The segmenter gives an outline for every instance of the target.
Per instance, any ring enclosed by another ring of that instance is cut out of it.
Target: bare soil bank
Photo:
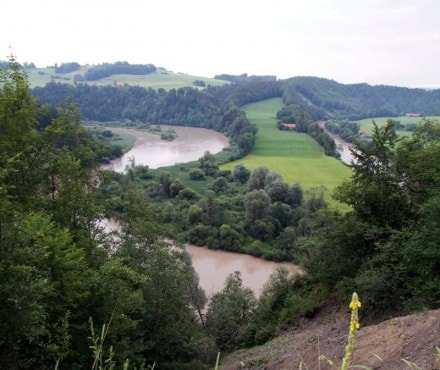
[[[270,342],[263,346],[235,352],[225,357],[221,362],[220,370],[245,369],[284,370],[303,369],[338,369],[345,352],[350,318],[348,306],[346,310],[322,312],[316,319],[303,319],[298,326],[283,333]],[[427,370],[440,369],[440,361],[435,359],[436,347],[440,347],[440,310],[434,310],[419,314],[396,318],[384,321],[376,325],[361,327],[357,333],[351,365],[360,365],[364,368],[385,370],[422,369]],[[323,355],[328,359],[333,361],[334,365],[330,365],[324,360],[318,363],[319,355]],[[419,367],[410,367],[402,360],[406,359]]]

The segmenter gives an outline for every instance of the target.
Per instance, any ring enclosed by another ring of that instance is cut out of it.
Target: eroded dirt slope
[[[297,327],[285,332],[267,344],[261,347],[238,351],[224,358],[221,363],[220,370],[243,369],[264,369],[268,370],[307,369],[338,369],[344,354],[347,339],[350,314],[348,309],[344,311],[322,313],[319,317],[312,320],[302,320]],[[377,324],[363,327],[357,332],[355,347],[351,363],[353,365],[361,365],[365,368],[387,370],[416,369],[420,368],[425,370],[440,369],[440,361],[435,359],[436,347],[440,347],[440,310],[434,310],[415,315],[394,318]],[[333,367],[325,360],[318,361],[320,354],[333,362]],[[405,360],[415,364],[419,367],[412,367]]]

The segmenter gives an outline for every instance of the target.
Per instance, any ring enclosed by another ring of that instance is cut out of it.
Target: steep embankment
[[[346,310],[322,312],[317,319],[303,319],[297,326],[286,331],[270,342],[262,346],[235,352],[225,357],[221,362],[220,370],[245,369],[284,370],[291,369],[337,369],[343,357],[347,340],[350,312]],[[362,327],[357,333],[354,352],[351,363],[373,369],[391,370],[411,369],[404,360],[416,364],[422,369],[440,369],[440,360],[435,358],[436,348],[440,346],[440,310],[434,310],[415,315],[395,318],[373,325]],[[333,367],[324,359],[318,364],[318,359],[320,355],[334,362]]]

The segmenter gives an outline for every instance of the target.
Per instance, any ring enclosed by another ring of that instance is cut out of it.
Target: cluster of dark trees
[[[151,170],[145,166],[130,166],[126,175],[114,173],[108,174],[105,182],[101,183],[100,189],[104,198],[111,200],[108,206],[109,216],[119,218],[119,214],[124,212],[124,187],[127,181],[132,181],[143,190],[150,200],[161,223],[167,225],[166,236],[172,239],[212,248],[245,253],[277,261],[291,261],[298,229],[305,228],[311,213],[327,206],[323,198],[323,189],[312,189],[307,191],[307,200],[304,199],[304,191],[299,184],[290,185],[284,182],[279,174],[270,171],[264,167],[258,167],[252,172],[239,163],[232,171],[223,171],[219,169],[212,154],[207,152],[199,160],[199,165],[192,168],[188,167],[188,179],[205,182],[204,191],[198,192],[185,185],[181,174],[175,178],[169,171],[159,170]]]
[[[79,63],[75,62],[71,62],[67,63],[63,63],[60,65],[55,64],[54,69],[55,69],[55,73],[59,73],[64,74],[73,72],[78,70],[81,66]]]
[[[352,122],[348,120],[338,120],[332,119],[325,122],[325,128],[329,131],[338,135],[347,142],[351,143],[358,138],[359,132],[359,124],[355,122]]]
[[[107,77],[113,74],[124,74],[139,75],[143,75],[155,72],[158,69],[152,64],[131,64],[127,62],[123,62],[119,62],[111,63],[106,63],[94,66],[88,70],[84,75],[85,80],[89,81],[93,81],[102,78]]]
[[[272,75],[268,75],[264,76],[260,75],[253,75],[249,76],[245,72],[245,74],[238,75],[224,74],[215,75],[214,78],[217,79],[228,81],[235,84],[237,83],[248,82],[274,82],[277,80],[276,76]]]
[[[372,86],[365,83],[357,84],[341,84],[332,80],[313,77],[295,77],[281,81],[285,88],[285,93],[284,97],[286,105],[295,104],[299,105],[302,110],[310,112],[314,119],[346,119],[355,120],[373,117],[395,117],[404,115],[410,112],[415,112],[425,115],[438,115],[440,111],[440,90],[415,89],[382,85]]]

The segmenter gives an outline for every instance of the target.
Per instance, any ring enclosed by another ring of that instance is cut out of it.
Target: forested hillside
[[[393,117],[402,116],[408,113],[418,113],[423,116],[440,114],[440,90],[429,90],[379,85],[373,86],[364,83],[360,84],[341,84],[335,81],[322,78],[310,77],[295,77],[282,81],[284,93],[283,97],[287,105],[297,106],[301,109],[308,111],[316,119],[345,118],[353,120],[376,117]]]
[[[289,79],[276,81],[266,76],[225,76],[234,83],[226,86],[209,86],[202,90],[192,87],[179,88],[166,91],[160,88],[156,90],[132,86],[119,87],[109,86],[90,86],[86,84],[73,85],[56,83],[50,83],[43,87],[33,88],[32,93],[43,103],[55,107],[68,97],[77,103],[85,120],[102,121],[135,121],[145,123],[180,125],[210,128],[228,134],[237,144],[237,137],[250,131],[231,126],[230,107],[238,108],[246,104],[275,97],[282,97],[285,105],[276,115],[280,122],[297,123],[297,131],[304,132],[313,137],[324,149],[327,155],[338,156],[334,143],[322,129],[312,121],[333,119],[340,120],[348,119],[353,120],[384,116],[391,117],[403,116],[407,113],[416,113],[421,116],[440,115],[440,90],[413,89],[389,86],[371,86],[367,84],[358,84],[344,85],[328,79],[309,77],[296,77]],[[242,139],[243,142],[249,143],[249,138]],[[235,158],[244,155],[236,152]],[[229,114],[229,122],[224,120]]]
[[[361,296],[364,319],[379,319],[397,314],[440,307],[440,123],[426,119],[409,138],[396,137],[392,120],[382,127],[374,126],[371,141],[355,144],[351,179],[336,188],[335,199],[347,205],[345,212],[329,208],[320,195],[304,198],[301,187],[285,183],[268,169],[260,168],[252,172],[239,165],[232,172],[220,171],[209,152],[202,157],[193,175],[211,177],[212,185],[201,194],[181,184],[167,172],[153,172],[145,166],[131,166],[125,175],[99,170],[99,158],[111,150],[105,142],[92,137],[81,122],[116,106],[113,114],[121,114],[126,108],[142,116],[181,120],[181,125],[196,121],[195,116],[208,127],[225,131],[235,140],[238,155],[252,149],[254,130],[239,105],[282,94],[288,107],[281,113],[305,121],[304,128],[314,131],[312,116],[320,110],[302,92],[275,82],[259,81],[203,90],[150,91],[139,88],[100,88],[53,85],[30,94],[27,76],[12,58],[9,67],[0,71],[0,369],[97,368],[140,368],[150,365],[162,369],[206,369],[212,367],[217,354],[265,342],[287,325],[294,324],[303,316],[312,317],[326,304],[346,303],[354,290]],[[273,254],[301,263],[305,274],[293,277],[283,268],[272,275],[259,298],[243,285],[239,272],[229,276],[223,289],[208,300],[199,285],[187,251],[179,246],[172,248],[162,240],[171,230],[218,247],[240,248],[254,238],[256,246],[263,245]],[[121,228],[112,234],[104,231],[99,222],[107,215],[115,216]],[[339,105],[355,106],[348,98]],[[63,98],[77,100],[79,108]],[[54,104],[50,108],[40,103]]]

